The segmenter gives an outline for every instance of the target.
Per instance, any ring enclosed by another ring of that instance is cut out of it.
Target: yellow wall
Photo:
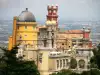
[[[16,35],[17,41],[17,45],[19,43],[29,45],[33,46],[31,47],[35,46],[36,49],[37,47],[37,35],[38,29],[37,31],[36,26],[37,24],[33,22],[27,22],[29,23],[23,22],[18,22],[17,25],[17,35],[16,33],[17,37]],[[21,38],[20,39],[20,37],[21,37]]]
[[[17,22],[17,18],[16,15],[13,19],[13,30],[11,38],[10,36],[9,39],[8,50],[11,50],[13,46],[17,45],[16,44],[16,30],[17,32],[16,26]]]
[[[12,43],[14,47],[16,44],[16,37],[17,25],[16,27],[17,21],[17,17],[15,16],[13,20],[13,30],[12,34],[13,32],[12,37],[13,37],[12,41],[14,41]]]
[[[9,39],[8,50],[11,50],[13,46],[12,41],[13,43],[12,36],[10,36]]]
[[[27,44],[32,46],[29,47],[33,47],[33,45],[36,49],[37,47],[37,35],[38,31],[36,27],[37,25],[37,23],[35,22],[17,22],[17,17],[14,17],[13,22],[13,30],[12,34],[13,32],[12,36],[12,40],[10,36],[9,41],[9,47],[8,45],[9,48],[7,49],[10,49],[14,46],[20,43],[23,44]],[[20,40],[20,35],[22,37]],[[27,28],[26,29],[26,27],[27,27]],[[12,42],[11,43],[11,41],[12,41]]]

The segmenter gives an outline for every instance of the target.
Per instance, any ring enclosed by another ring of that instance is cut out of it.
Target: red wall
[[[91,33],[87,32],[84,32],[83,34],[83,38],[90,38],[89,35]]]

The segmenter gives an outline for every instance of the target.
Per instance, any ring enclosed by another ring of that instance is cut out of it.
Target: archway
[[[85,61],[82,59],[80,59],[78,63],[80,69],[81,68],[85,68]]]

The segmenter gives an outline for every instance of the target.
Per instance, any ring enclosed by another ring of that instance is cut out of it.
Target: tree
[[[98,44],[97,48],[94,48],[93,50],[94,56],[91,58],[90,63],[91,61],[91,66],[92,68],[96,68],[100,69],[100,44]]]
[[[59,71],[59,72],[51,74],[52,75],[81,75],[78,73],[76,73],[71,70],[63,69]]]
[[[73,69],[75,69],[77,66],[77,62],[75,58],[71,58],[70,64],[70,68]]]
[[[37,66],[36,66],[34,61],[31,61],[23,60],[23,57],[19,58],[16,57],[16,55],[18,51],[18,47],[16,45],[13,49],[12,47],[12,50],[8,50],[7,48],[2,48],[4,47],[0,48],[4,51],[4,54],[0,60],[2,60],[2,63],[0,63],[0,67],[2,64],[4,66],[1,67],[0,68],[0,69],[4,71],[6,75],[40,75],[39,70],[38,72]]]

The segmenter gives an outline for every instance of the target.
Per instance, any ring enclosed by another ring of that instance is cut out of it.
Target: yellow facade
[[[27,22],[29,23],[25,22],[18,22],[17,25],[17,44],[19,44],[19,43],[24,45],[28,45],[26,46],[37,48],[37,34],[38,30],[36,29],[37,23],[33,22]]]
[[[8,49],[11,50],[13,46],[11,45],[13,45],[12,42],[13,44],[12,37],[11,35],[9,38],[9,42]]]
[[[37,23],[35,22],[17,22],[17,19],[14,18],[13,29],[12,41],[13,42],[9,41],[9,51],[11,48],[12,47],[18,44],[25,45],[28,47],[31,47],[37,49],[37,35],[38,31],[36,27],[37,25]],[[11,44],[12,42],[12,46]]]

